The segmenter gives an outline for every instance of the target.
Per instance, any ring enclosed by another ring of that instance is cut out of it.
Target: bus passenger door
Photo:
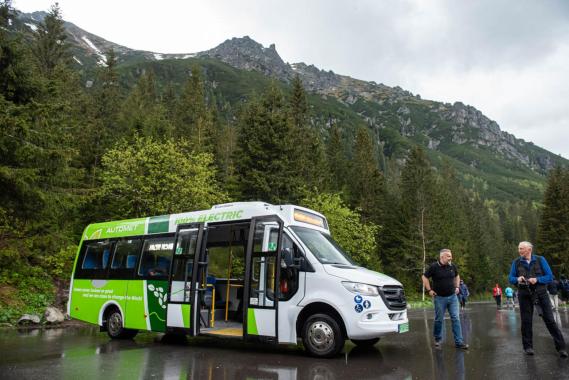
[[[246,254],[246,265],[244,298],[245,299],[243,333],[246,340],[260,339],[278,342],[278,316],[279,282],[283,224],[282,220],[276,216],[258,217],[252,219],[250,228]]]
[[[194,336],[196,326],[194,314],[197,303],[195,302],[196,286],[196,276],[197,260],[200,255],[204,232],[204,222],[178,225],[175,240],[169,280],[169,289],[167,307],[167,324],[167,330],[182,329]]]

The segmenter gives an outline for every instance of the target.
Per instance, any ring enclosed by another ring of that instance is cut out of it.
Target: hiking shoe
[[[464,343],[454,346],[458,349],[468,350],[469,349],[469,345]]]
[[[441,347],[441,343],[443,342],[436,340],[435,339],[435,343],[434,344],[436,348],[440,348]]]
[[[567,358],[568,356],[568,354],[566,350],[560,350],[559,353],[560,357],[563,358]]]
[[[530,356],[534,355],[534,351],[533,348],[526,348],[528,349],[524,349],[525,354]]]

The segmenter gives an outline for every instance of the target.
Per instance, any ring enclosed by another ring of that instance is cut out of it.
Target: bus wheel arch
[[[330,305],[322,302],[315,302],[303,308],[297,319],[296,326],[297,336],[302,338],[305,348],[310,355],[320,357],[332,357],[339,353],[343,347],[347,336],[346,328],[342,318],[338,311]],[[333,340],[329,347],[320,346],[320,350],[315,344],[312,334],[315,330],[318,335],[327,334],[331,335]]]
[[[102,316],[102,321],[101,330],[107,332],[108,336],[112,339],[130,339],[135,337],[139,330],[128,329],[124,327],[124,314],[121,309],[117,304],[108,304],[104,309]]]

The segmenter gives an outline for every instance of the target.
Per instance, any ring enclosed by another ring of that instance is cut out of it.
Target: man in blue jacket
[[[523,350],[528,355],[534,355],[533,344],[532,321],[534,305],[540,306],[542,319],[554,340],[556,350],[562,358],[567,358],[566,345],[562,334],[554,319],[550,302],[546,287],[553,279],[551,270],[547,262],[544,257],[532,254],[533,246],[530,242],[524,241],[519,243],[518,250],[520,256],[512,262],[509,278],[509,282],[518,287],[518,297],[522,322],[521,326]]]

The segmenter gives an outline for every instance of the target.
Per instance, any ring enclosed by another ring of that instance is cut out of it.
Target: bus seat
[[[167,258],[162,256],[158,258],[157,267],[163,270],[167,270],[165,271],[168,272],[170,268],[170,260]]]
[[[110,255],[110,250],[107,248],[105,248],[105,249],[102,256],[102,267],[103,269],[107,268],[108,263]]]
[[[206,283],[207,285],[205,291],[204,290],[203,301],[204,305],[208,308],[211,308],[212,304],[213,292],[213,288],[215,287],[216,281],[216,277],[214,276],[208,275],[206,278]]]
[[[95,255],[90,252],[87,252],[82,267],[84,269],[98,269],[97,260]]]
[[[137,256],[138,255],[128,255],[127,257],[126,264],[126,268],[128,269],[132,269],[136,266]]]
[[[168,258],[164,257],[158,257],[157,261],[156,266],[153,267],[148,269],[147,273],[151,276],[164,276],[168,274],[170,267],[170,261]]]

